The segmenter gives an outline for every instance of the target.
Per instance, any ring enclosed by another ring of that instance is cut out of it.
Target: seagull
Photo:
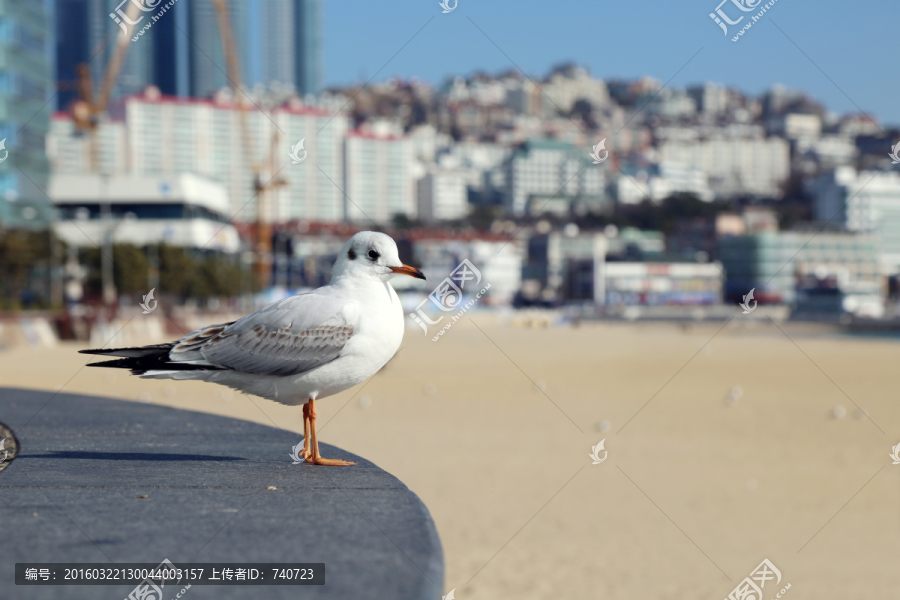
[[[131,348],[81,350],[81,353],[122,358],[88,365],[99,367],[125,368],[141,378],[209,381],[290,406],[303,405],[304,427],[303,459],[315,465],[350,466],[356,463],[320,457],[316,433],[316,401],[351,388],[375,374],[393,357],[400,345],[404,331],[404,316],[400,301],[390,282],[398,274],[426,280],[422,272],[401,262],[395,241],[384,233],[364,231],[356,234],[346,242],[336,260],[330,282],[325,286],[275,302],[234,322],[211,325],[194,331],[175,342]]]

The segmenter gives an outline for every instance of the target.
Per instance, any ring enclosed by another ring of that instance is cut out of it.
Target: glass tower
[[[322,23],[323,9],[321,0],[295,0],[294,52],[295,84],[302,97],[309,94],[316,95],[320,94],[324,86],[323,77],[324,69]]]
[[[46,105],[54,90],[51,77],[49,22],[48,3],[34,0],[0,0],[0,143],[0,220],[4,225],[27,226],[44,216],[43,206],[49,204],[42,190],[46,190],[49,168],[45,152],[45,138],[49,125],[49,109]]]

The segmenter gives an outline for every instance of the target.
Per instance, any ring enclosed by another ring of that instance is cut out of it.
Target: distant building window
[[[112,203],[109,211],[112,218],[123,218],[129,214],[138,219],[174,220],[191,219],[203,219],[226,223],[226,218],[204,207],[195,205],[187,205],[183,203]],[[62,204],[58,207],[64,216],[70,219],[100,219],[103,215],[101,203]]]

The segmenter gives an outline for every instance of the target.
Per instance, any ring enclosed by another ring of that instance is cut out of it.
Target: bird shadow
[[[247,459],[238,457],[203,455],[181,454],[123,452],[98,452],[76,451],[55,451],[49,454],[19,455],[18,459],[28,458],[73,459],[133,461],[204,461],[209,462],[242,461]]]

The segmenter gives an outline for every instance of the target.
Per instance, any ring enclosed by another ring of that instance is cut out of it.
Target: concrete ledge
[[[19,441],[18,456],[0,475],[0,538],[4,552],[0,567],[0,599],[124,599],[134,586],[14,586],[15,562],[160,562],[166,558],[176,564],[183,562],[325,562],[325,586],[271,586],[259,587],[193,586],[185,594],[186,600],[247,598],[440,599],[443,582],[443,557],[439,537],[425,505],[402,482],[363,458],[321,443],[324,456],[356,461],[359,466],[343,468],[292,465],[288,455],[301,436],[249,422],[152,405],[75,395],[0,388],[0,420],[14,432]]]

